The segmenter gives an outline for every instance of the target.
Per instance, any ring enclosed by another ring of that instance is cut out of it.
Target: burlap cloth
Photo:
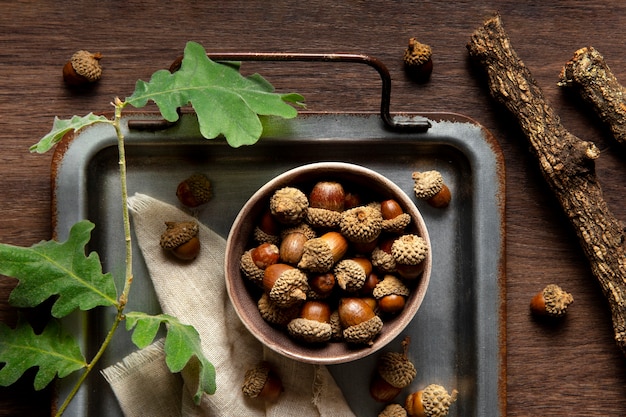
[[[242,417],[270,416],[327,417],[354,417],[343,395],[325,366],[300,363],[284,357],[262,346],[242,324],[229,301],[224,280],[224,263],[225,239],[201,223],[199,235],[202,247],[199,257],[190,263],[176,263],[165,254],[158,243],[166,221],[186,221],[192,218],[175,207],[146,195],[137,194],[128,200],[137,241],[146,264],[163,312],[177,317],[181,322],[193,325],[200,334],[203,352],[215,367],[217,391],[214,395],[204,395],[199,406],[194,405],[192,398],[195,387],[187,385],[194,382],[193,369],[186,369],[180,375],[172,374],[165,365],[162,340],[132,354],[101,372],[112,388],[126,417],[148,416],[153,417],[231,416]],[[285,389],[278,402],[269,405],[258,399],[248,399],[240,392],[245,372],[263,359],[269,361],[277,370]]]

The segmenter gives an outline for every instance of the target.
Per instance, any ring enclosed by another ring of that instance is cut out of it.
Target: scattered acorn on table
[[[448,415],[450,407],[456,400],[458,392],[454,390],[450,393],[442,386],[438,384],[431,384],[422,389],[410,394],[405,401],[405,408],[409,417],[444,417]]]
[[[284,390],[282,382],[280,378],[272,368],[269,363],[265,361],[261,361],[255,366],[247,370],[244,377],[244,381],[242,385],[242,391],[245,396],[249,398],[258,398],[270,402],[276,402]]]
[[[413,220],[394,199],[377,200],[375,196],[366,196],[364,190],[350,190],[350,185],[331,180],[318,181],[309,188],[285,186],[272,193],[251,234],[249,244],[240,259],[240,269],[244,278],[248,280],[249,288],[257,297],[260,316],[272,326],[282,329],[296,341],[307,344],[320,344],[339,341],[350,344],[371,346],[382,330],[385,320],[401,313],[423,270],[422,262],[427,257],[429,249],[424,239],[407,230]],[[384,267],[374,259],[381,252],[392,259]],[[394,242],[402,241],[392,252]],[[403,268],[410,268],[412,273],[404,273]]]
[[[573,296],[556,284],[550,284],[546,286],[531,299],[530,306],[531,312],[537,316],[556,319],[565,316],[568,307],[574,300]]]
[[[179,259],[185,261],[190,261],[195,259],[198,255],[201,248],[200,241],[198,237],[199,227],[198,223],[194,221],[187,221],[181,222],[167,221],[165,223],[166,229],[162,234],[160,238],[160,246],[165,250],[169,252]]]
[[[63,78],[66,84],[73,87],[87,85],[94,83],[100,79],[102,75],[102,69],[100,61],[103,57],[101,53],[91,53],[84,50],[80,50],[73,54],[68,62],[67,61],[62,70]]]
[[[389,403],[395,399],[405,387],[409,386],[415,377],[417,373],[415,366],[408,358],[408,350],[411,339],[407,336],[402,342],[402,352],[385,352],[378,358],[375,375],[370,382],[370,395],[377,401],[384,403]]]
[[[185,206],[191,208],[196,208],[208,202],[212,196],[212,186],[210,180],[203,173],[194,173],[179,183],[176,190],[176,195],[179,201]]]

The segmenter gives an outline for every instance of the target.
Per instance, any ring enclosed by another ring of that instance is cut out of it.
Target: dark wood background
[[[39,1],[1,1],[0,26],[0,207],[0,242],[28,245],[51,237],[51,200],[50,169],[51,155],[29,155],[28,148],[50,129],[54,115],[63,118],[111,109],[108,103],[117,95],[124,97],[132,93],[136,79],[148,79],[155,70],[169,67],[190,39],[201,43],[209,51],[353,52],[370,54],[382,60],[390,69],[393,79],[391,111],[432,111],[461,113],[478,121],[493,133],[503,150],[506,166],[507,416],[626,416],[626,361],[614,343],[609,310],[569,226],[545,184],[514,120],[490,99],[483,77],[469,64],[466,41],[483,20],[498,10],[513,44],[569,130],[580,137],[596,142],[603,152],[596,166],[609,206],[619,218],[626,219],[625,158],[595,116],[581,102],[557,88],[558,72],[576,49],[591,44],[602,53],[617,76],[626,82],[626,3],[613,0],[507,1],[462,0],[452,1],[216,1]],[[244,69],[259,70],[280,90],[302,92],[311,111],[369,111],[378,109],[380,83],[372,70],[364,66],[324,65],[269,63],[244,65]],[[530,297],[548,283],[558,283],[576,297],[564,323],[550,328],[533,320],[527,311]],[[61,68],[74,51],[81,49],[103,52],[104,77],[95,88],[79,93],[68,90],[61,80]],[[49,391],[33,393],[31,372],[14,386],[0,389],[0,416],[48,416]],[[405,77],[400,60],[409,37],[416,37],[434,48],[434,72],[429,83],[417,86]],[[14,325],[17,312],[6,301],[16,281],[0,277],[0,320]]]

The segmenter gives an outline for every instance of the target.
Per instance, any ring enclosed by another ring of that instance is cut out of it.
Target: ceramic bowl
[[[253,241],[253,231],[263,213],[269,206],[269,200],[274,191],[287,186],[294,186],[306,192],[318,181],[325,180],[339,181],[347,189],[360,189],[369,194],[377,201],[392,198],[399,202],[405,212],[410,214],[412,221],[405,232],[419,235],[426,240],[429,248],[431,248],[428,232],[422,216],[409,196],[390,180],[374,171],[358,165],[338,162],[321,162],[306,165],[295,168],[275,177],[259,189],[245,204],[234,221],[227,239],[225,263],[225,274],[227,290],[234,309],[245,326],[261,343],[278,353],[301,362],[317,364],[334,364],[350,362],[367,356],[377,351],[393,340],[409,325],[420,306],[427,290],[432,266],[431,249],[424,261],[424,270],[412,286],[411,293],[402,312],[391,318],[384,319],[384,327],[371,346],[350,344],[343,342],[329,342],[321,344],[308,344],[293,339],[285,329],[279,329],[269,324],[261,317],[256,303],[261,293],[240,270],[240,260],[243,252],[258,244]]]

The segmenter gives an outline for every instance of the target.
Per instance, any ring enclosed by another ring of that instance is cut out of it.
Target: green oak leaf
[[[51,131],[41,138],[38,143],[31,146],[29,151],[39,153],[44,153],[51,149],[52,147],[62,139],[64,135],[71,131],[76,131],[87,126],[97,123],[104,122],[111,122],[105,116],[98,116],[92,113],[90,113],[85,116],[74,116],[70,119],[61,119],[55,117]]]
[[[200,336],[193,326],[183,324],[176,318],[167,314],[151,315],[140,312],[128,312],[126,316],[126,326],[127,330],[135,329],[131,338],[137,347],[143,348],[152,343],[162,323],[166,324],[167,333],[165,339],[164,347],[166,363],[171,372],[179,372],[188,364],[198,369],[198,387],[194,395],[194,403],[199,404],[203,393],[214,394],[216,389],[215,380],[215,368],[204,355],[201,346]]]
[[[35,334],[31,326],[20,317],[16,328],[12,329],[4,323],[0,323],[0,362],[5,364],[0,369],[0,386],[8,386],[14,383],[29,369],[33,367],[38,367],[34,382],[34,389],[40,390],[47,386],[57,375],[61,378],[87,366],[86,362],[77,343],[73,337],[63,331],[58,321],[53,319],[48,323],[41,334]]]
[[[288,103],[301,104],[303,97],[295,93],[277,94],[271,84],[258,74],[245,77],[240,74],[238,63],[221,64],[211,60],[202,46],[194,42],[187,42],[180,70],[173,72],[162,70],[155,72],[148,83],[141,80],[137,81],[134,93],[124,101],[135,107],[144,107],[150,99],[155,102],[164,118],[172,123],[179,119],[178,109],[190,103],[196,111],[201,134],[209,140],[222,134],[232,147],[254,144],[261,136],[263,127],[258,115],[268,115],[292,118],[297,115],[297,110]]]
[[[54,317],[60,318],[77,309],[88,310],[98,306],[106,306],[117,305],[117,292],[111,274],[103,274],[99,257],[94,251],[86,257],[85,248],[95,224],[84,220],[72,226],[68,240],[62,243],[54,241],[43,241],[26,248],[0,243],[0,274],[16,278],[20,281],[10,294],[9,303],[17,307],[35,307],[52,296],[57,296],[51,311]]]

